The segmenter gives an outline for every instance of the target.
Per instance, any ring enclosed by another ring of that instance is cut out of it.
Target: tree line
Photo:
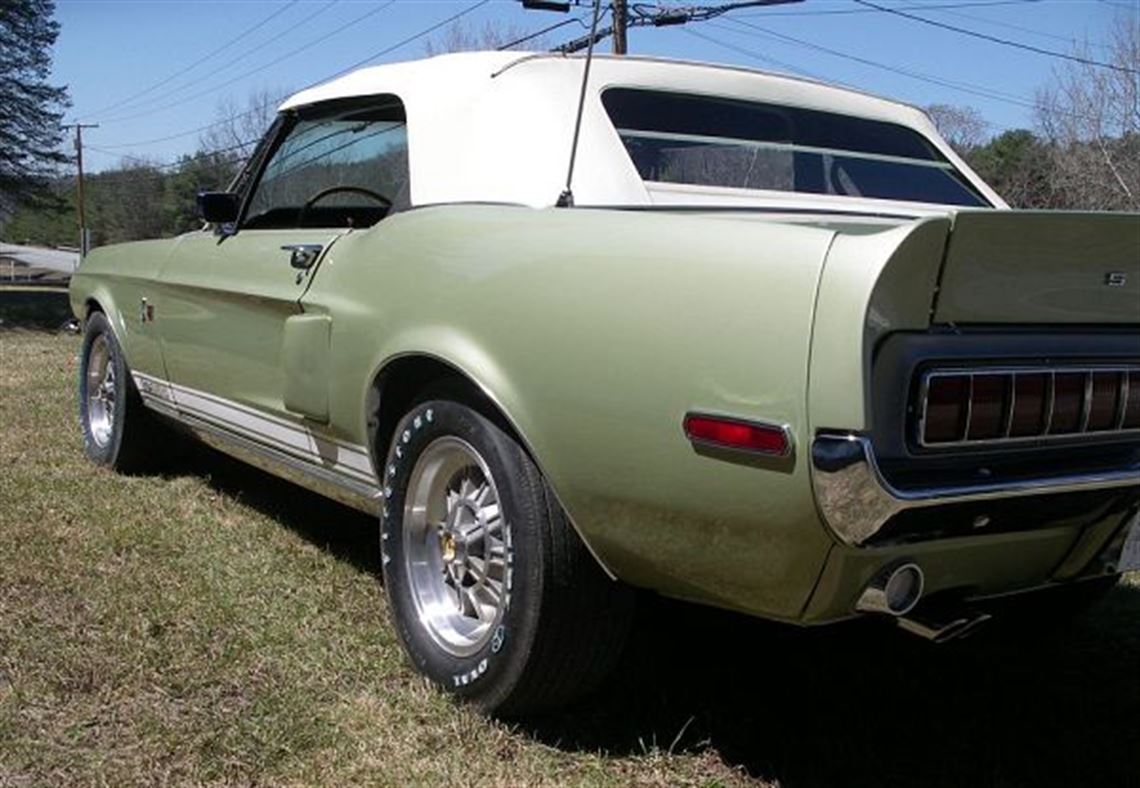
[[[1074,47],[1076,57],[1054,72],[1052,81],[1035,97],[1033,127],[991,134],[984,118],[973,108],[939,105],[926,108],[936,126],[967,163],[1014,208],[1140,211],[1140,13],[1119,13],[1094,59],[1085,44]],[[47,245],[76,245],[75,178],[56,174],[61,161],[59,123],[67,100],[65,91],[45,84],[50,62],[46,53],[58,31],[50,0],[5,0],[0,6],[0,112],[0,235],[7,240]],[[225,188],[271,122],[282,91],[263,90],[252,94],[242,108],[228,98],[219,106],[216,121],[199,140],[197,152],[168,165],[129,156],[116,167],[88,176],[85,181],[87,220],[94,245],[174,235],[198,228],[196,192]],[[518,31],[449,29],[440,41],[427,43],[427,53],[489,47]]]
[[[963,159],[1014,208],[1128,211],[1140,210],[1135,196],[1140,194],[1140,133],[1092,141],[1063,141],[1026,129],[1009,130],[986,140],[965,143],[950,137]],[[195,198],[199,190],[225,189],[242,161],[231,154],[203,150],[179,160],[173,167],[158,167],[141,160],[126,160],[118,167],[88,176],[85,183],[87,216],[94,246],[133,240],[177,235],[200,227]],[[55,203],[28,205],[17,211],[2,232],[6,239],[38,245],[76,245],[75,179],[58,179],[53,186]]]

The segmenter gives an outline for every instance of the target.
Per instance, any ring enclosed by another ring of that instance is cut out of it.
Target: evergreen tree
[[[17,204],[47,196],[46,186],[49,179],[68,158],[60,149],[63,133],[61,126],[64,110],[69,104],[66,88],[49,85],[51,50],[59,31],[59,25],[53,18],[54,0],[0,0],[0,218],[10,213]]]

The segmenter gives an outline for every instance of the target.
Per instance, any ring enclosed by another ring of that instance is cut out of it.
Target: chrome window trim
[[[1119,470],[972,485],[936,486],[913,490],[901,490],[891,485],[881,472],[870,440],[862,435],[852,433],[818,434],[812,445],[811,479],[818,507],[825,522],[840,541],[851,546],[862,546],[879,533],[888,520],[904,510],[975,501],[1119,488],[1140,487],[1140,464]]]

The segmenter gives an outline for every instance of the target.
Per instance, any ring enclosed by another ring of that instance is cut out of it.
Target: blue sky
[[[196,149],[198,134],[188,133],[215,120],[219,102],[227,96],[241,105],[252,91],[264,88],[284,91],[310,84],[383,51],[453,15],[477,5],[475,0],[56,0],[61,30],[54,56],[54,81],[69,85],[73,104],[68,117],[101,125],[85,133],[85,158],[92,171],[112,166],[127,152],[164,163]],[[1032,126],[1031,104],[1035,91],[1049,83],[1062,60],[965,35],[857,4],[856,0],[809,0],[791,5],[737,11],[713,21],[672,28],[631,30],[630,52],[730,63],[807,74],[917,104],[946,103],[975,107],[995,130]],[[1140,0],[873,0],[876,4],[942,23],[1048,50],[1068,52],[1074,39],[1089,40],[1091,55],[1099,55],[1114,14],[1140,10]],[[489,20],[529,32],[562,21],[559,14],[523,10],[517,0],[486,0],[462,19],[475,28]],[[424,38],[418,38],[368,62],[379,63],[423,57]],[[548,36],[551,45],[581,34],[581,29],[572,24]],[[694,5],[698,1],[658,5]]]

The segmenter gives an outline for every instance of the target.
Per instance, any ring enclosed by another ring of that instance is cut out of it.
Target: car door
[[[170,386],[180,414],[313,461],[328,460],[328,452],[315,442],[328,409],[315,389],[302,361],[327,345],[330,316],[306,316],[300,301],[330,248],[342,235],[373,224],[406,201],[407,183],[396,183],[379,160],[407,154],[403,107],[392,97],[379,96],[361,100],[328,102],[289,113],[276,128],[243,195],[237,223],[226,229],[182,236],[161,275],[161,295],[155,309]],[[338,464],[334,446],[332,464]]]

